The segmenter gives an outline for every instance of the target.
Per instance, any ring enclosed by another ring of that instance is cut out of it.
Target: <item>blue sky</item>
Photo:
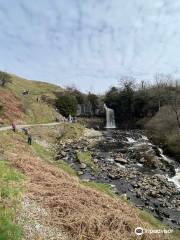
[[[140,79],[151,79],[156,72],[171,73],[178,76],[180,75],[180,33],[179,29],[180,21],[180,0],[66,0],[0,0],[0,69],[31,79],[37,80],[41,80],[53,83],[63,86],[74,85],[84,91],[92,90],[98,92],[106,91],[111,85],[117,85],[118,81],[122,75],[130,75]]]

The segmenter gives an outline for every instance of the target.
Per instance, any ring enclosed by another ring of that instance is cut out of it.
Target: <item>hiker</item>
[[[68,118],[69,123],[72,123],[72,116],[70,114]]]
[[[22,131],[26,134],[24,135],[28,135],[28,129],[26,128],[22,128]]]
[[[73,117],[72,120],[73,123],[76,123],[76,117]]]
[[[30,134],[28,134],[28,144],[31,145],[32,143],[32,135]]]
[[[16,124],[14,123],[12,123],[12,129],[15,133],[16,129]]]

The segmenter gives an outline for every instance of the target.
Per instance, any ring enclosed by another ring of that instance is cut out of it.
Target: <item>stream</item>
[[[123,196],[133,203],[136,206],[141,209],[145,209],[152,213],[156,217],[161,220],[161,222],[174,228],[180,228],[180,164],[174,160],[164,155],[163,150],[155,145],[145,136],[143,132],[139,130],[127,131],[107,129],[109,130],[102,131],[102,138],[98,139],[94,138],[83,138],[79,141],[70,142],[59,146],[60,150],[57,160],[65,160],[76,170],[80,178],[84,181],[88,181],[92,180],[110,184],[117,195]],[[78,161],[76,156],[79,151],[86,151],[91,152],[92,160],[99,170],[96,172],[84,164],[82,164]]]

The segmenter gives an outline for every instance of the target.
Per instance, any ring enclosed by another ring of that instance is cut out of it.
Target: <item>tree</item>
[[[77,88],[73,87],[68,87],[67,89],[67,93],[68,92],[75,97],[76,97],[78,104],[83,104],[85,100],[85,98],[84,94],[80,92]]]
[[[155,85],[155,90],[158,101],[158,104],[159,112],[163,103],[164,97],[164,91],[167,85],[167,81],[168,83],[171,78],[171,75],[165,75],[161,73],[156,73],[155,77],[156,87]]]
[[[69,115],[74,116],[76,116],[77,111],[78,107],[78,105],[76,97],[70,95],[66,93],[66,94],[58,96],[58,98],[56,102],[56,105],[60,112],[63,116],[68,117]]]
[[[135,87],[136,79],[134,77],[130,76],[121,76],[120,80],[119,81],[120,88],[123,89],[131,88],[135,89]]]
[[[96,111],[97,108],[98,110],[99,101],[98,100],[98,96],[94,94],[89,92],[88,97],[87,95],[87,100],[92,106],[92,110],[94,115]]]
[[[5,86],[5,84],[10,83],[12,82],[11,77],[11,75],[5,72],[1,71],[0,72],[0,84],[1,86]]]
[[[176,122],[179,129],[180,129],[180,118],[179,114],[180,108],[180,90],[179,81],[177,80],[176,79],[174,84],[173,85],[173,81],[169,82],[169,84],[167,88],[168,102],[168,103],[171,108],[171,109],[174,113],[176,118]]]

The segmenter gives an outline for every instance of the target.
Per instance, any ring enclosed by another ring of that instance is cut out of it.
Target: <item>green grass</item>
[[[35,142],[33,142],[32,147],[37,156],[38,156],[42,159],[46,161],[52,160],[53,158],[53,152],[50,150],[45,149],[45,147],[44,147],[39,144]]]
[[[22,91],[27,90],[29,90],[31,94],[31,96],[35,95],[50,94],[54,95],[53,94],[54,91],[62,91],[62,88],[59,87],[53,84],[37,81],[27,80],[23,78],[19,77],[15,75],[12,75],[12,83],[8,84],[8,88],[10,89],[18,95],[22,96]]]
[[[159,219],[156,218],[150,213],[145,210],[143,210],[137,209],[138,216],[145,222],[149,223],[154,229],[167,229],[171,228],[161,223]],[[170,235],[171,239],[176,240],[180,239],[180,231],[178,230],[173,230],[173,231]]]
[[[153,216],[153,215],[148,212],[144,210],[137,209],[138,214],[141,219],[146,222],[147,222],[152,226],[156,228],[162,228],[164,227],[160,221],[161,220],[159,220]]]
[[[48,106],[46,103],[42,102],[36,103],[38,102],[33,102],[31,103],[27,103],[28,107],[25,107],[27,116],[28,116],[29,120],[29,122],[34,123],[45,123],[54,122],[55,120],[55,112],[52,107]],[[36,101],[35,99],[34,101]]]
[[[21,227],[14,223],[15,215],[15,210],[22,193],[22,188],[21,183],[24,178],[24,176],[14,169],[4,161],[0,161],[0,240],[21,240],[23,235],[23,231],[22,231]]]
[[[77,158],[80,163],[82,163],[86,164],[86,166],[90,167],[93,171],[97,172],[98,170],[98,168],[92,160],[92,156],[91,156],[90,152],[86,151],[87,152],[78,152],[77,154]]]
[[[115,195],[115,193],[113,191],[112,187],[109,185],[104,183],[94,182],[96,181],[92,181],[84,182],[86,181],[81,181],[81,183],[85,186],[87,186],[102,192],[111,196],[112,197],[116,196]]]
[[[42,146],[39,144],[35,142],[34,142],[32,146],[37,156],[38,156],[42,159],[48,162],[51,162],[51,165],[53,162],[53,166],[54,165],[62,170],[66,172],[70,175],[72,176],[76,176],[76,172],[69,164],[64,161],[59,161],[55,162],[54,160],[52,163],[53,157],[54,155],[52,151],[48,150],[47,150]]]
[[[1,131],[0,134],[0,144],[2,148],[2,149],[6,149],[6,151],[8,151],[14,149],[15,149],[15,144],[11,141],[9,140],[14,138],[14,133],[11,131]]]
[[[62,123],[62,127],[61,132],[58,138],[57,137],[57,141],[63,141],[69,139],[77,139],[81,137],[83,133],[84,129],[85,128],[81,125],[77,123],[76,124]]]
[[[14,181],[19,181],[23,179],[23,176],[10,166],[5,162],[4,161],[0,161],[0,179],[7,182]]]
[[[76,172],[69,164],[64,161],[60,161],[58,162],[57,162],[56,166],[65,172],[72,176],[76,176]]]
[[[12,83],[7,84],[3,89],[9,90],[9,94],[17,96],[20,101],[22,104],[22,109],[20,110],[25,118],[22,119],[28,123],[46,123],[55,121],[56,115],[56,113],[54,109],[50,103],[49,105],[46,101],[40,100],[42,101],[37,102],[37,98],[41,99],[42,96],[45,96],[46,99],[51,99],[53,102],[56,98],[56,92],[60,92],[64,90],[58,86],[48,83],[36,81],[27,80],[14,75],[12,75]],[[22,93],[25,90],[29,90],[29,94],[24,96]]]

